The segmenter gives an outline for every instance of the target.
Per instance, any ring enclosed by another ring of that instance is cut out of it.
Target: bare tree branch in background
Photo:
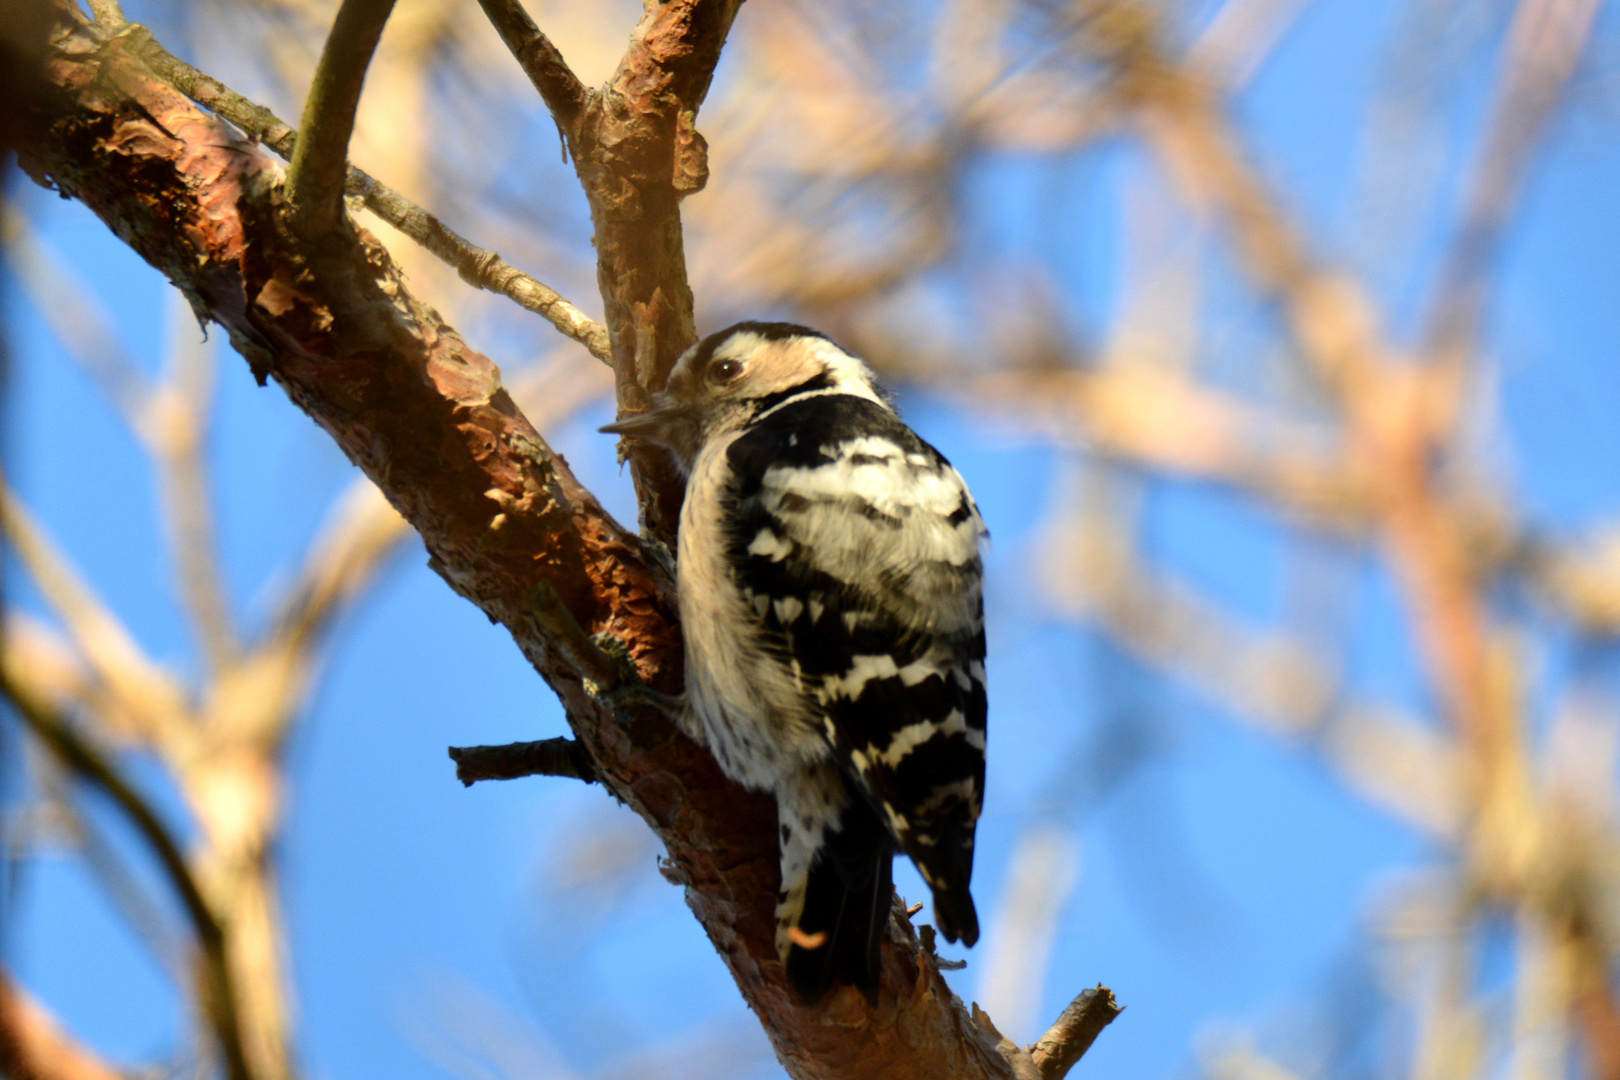
[[[11,672],[0,672],[0,690],[30,730],[67,768],[93,785],[114,803],[140,835],[167,876],[191,922],[201,956],[198,997],[214,1033],[230,1080],[248,1080],[252,1075],[242,1031],[244,1015],[238,1000],[243,983],[236,971],[219,914],[209,902],[172,829],[106,758],[75,730],[65,716],[54,713],[14,680]]]
[[[0,969],[0,1073],[13,1080],[118,1080],[120,1074],[61,1031],[60,1027],[44,1009],[13,984],[5,971]]]
[[[120,358],[116,332],[62,305],[47,253],[16,225],[6,247],[45,313],[164,467],[182,596],[211,661],[199,693],[151,660],[19,503],[7,499],[6,534],[61,628],[13,615],[6,628],[7,679],[111,746],[157,748],[203,828],[194,868],[211,910],[249,913],[222,928],[241,979],[251,1075],[273,1080],[293,1074],[271,843],[280,822],[284,743],[304,704],[321,639],[413,526],[449,584],[505,626],[564,703],[574,732],[520,767],[600,781],[653,827],[695,912],[793,1076],[1059,1076],[1111,1015],[1107,991],[1088,991],[1027,1051],[950,994],[930,949],[896,912],[877,1010],[850,994],[805,1011],[786,994],[771,943],[774,840],[768,801],[737,791],[655,704],[680,684],[667,557],[681,486],[656,456],[632,459],[645,534],[636,537],[605,514],[540,434],[609,377],[577,351],[528,397],[407,289],[393,254],[343,220],[338,185],[478,286],[512,297],[609,365],[620,412],[640,410],[696,333],[694,290],[710,323],[775,310],[824,328],[883,368],[1080,462],[1055,485],[1038,551],[1048,616],[1090,626],[1158,676],[1187,684],[1260,732],[1322,756],[1333,780],[1432,844],[1432,865],[1373,907],[1370,935],[1400,975],[1388,996],[1413,1044],[1396,1069],[1418,1077],[1620,1075],[1620,921],[1613,701],[1570,684],[1543,726],[1529,687],[1535,627],[1503,594],[1524,592],[1542,617],[1597,645],[1620,633],[1620,525],[1552,536],[1475,452],[1491,406],[1489,321],[1499,302],[1498,264],[1601,20],[1598,0],[1516,0],[1503,35],[1452,33],[1451,22],[1489,6],[1411,0],[1393,46],[1425,80],[1436,42],[1472,56],[1492,47],[1490,109],[1464,161],[1461,195],[1431,194],[1444,246],[1412,331],[1371,272],[1343,254],[1274,175],[1238,97],[1311,6],[1303,0],[1226,0],[1194,27],[1184,6],[1138,0],[953,0],[924,15],[906,4],[769,4],[682,0],[646,6],[627,51],[610,15],[482,0],[513,61],[442,12],[411,60],[418,89],[431,62],[481,88],[484,103],[539,92],[590,204],[595,250],[558,236],[549,196],[518,206],[448,148],[458,123],[498,153],[524,136],[493,106],[443,114],[409,168],[375,171],[436,210],[432,217],[325,146],[323,244],[287,229],[280,165],[220,117],[286,159],[301,145],[274,114],[174,58],[109,0],[96,0],[94,26],[60,7],[46,132],[24,146],[24,166],[91,207],[229,334],[261,380],[274,377],[371,477],[347,494],[260,637],[246,640],[221,598],[198,435],[207,422],[207,369],[182,347],[158,381]],[[1184,579],[1144,542],[1143,488],[1190,481],[1236,494],[1300,543],[1323,541],[1390,572],[1419,658],[1425,705],[1399,708],[1355,695],[1339,643],[1292,622],[1247,618]],[[1043,271],[986,264],[962,226],[968,181],[994,155],[1098,156],[1123,149],[1143,166],[1123,212],[1119,311],[1093,332]],[[1043,817],[1021,836],[1003,918],[1017,932],[986,936],[985,998],[1009,1031],[1032,1020],[1075,871],[1064,825]],[[260,0],[224,10],[301,28],[264,46],[296,102],[332,10],[305,0]],[[1231,276],[1260,316],[1242,378],[1211,371],[1221,332],[1205,314],[1213,273]],[[1316,1075],[1246,1043],[1202,1055],[1204,1072],[1233,1080]],[[1511,927],[1514,972],[1505,991],[1482,986],[1484,928]],[[627,675],[590,641],[616,638],[651,693],[632,705],[599,691]],[[553,289],[444,226],[452,219],[471,236],[503,236]],[[1347,230],[1373,233],[1400,215],[1371,198]],[[593,269],[605,316],[596,324],[580,305]],[[709,93],[727,37],[736,69]],[[453,320],[471,328],[479,313],[468,300]]]

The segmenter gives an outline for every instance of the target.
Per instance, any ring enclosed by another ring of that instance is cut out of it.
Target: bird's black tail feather
[[[913,844],[904,850],[913,858],[933,894],[933,912],[937,929],[946,940],[972,947],[980,937],[976,911],[969,889],[971,881],[974,837],[973,820],[942,820],[933,826],[939,840],[930,846]]]
[[[837,980],[856,986],[870,1002],[875,1003],[880,979],[880,945],[888,922],[893,893],[892,866],[895,846],[866,799],[855,797],[843,815],[838,832],[830,834],[809,873],[804,902],[793,944],[786,962],[787,977],[796,994],[807,1004],[816,1004]]]
[[[979,929],[976,911],[970,894],[964,889],[948,892],[937,889],[933,891],[933,904],[935,920],[941,934],[947,941],[954,942],[960,941],[963,945],[970,947],[977,943],[979,935]]]

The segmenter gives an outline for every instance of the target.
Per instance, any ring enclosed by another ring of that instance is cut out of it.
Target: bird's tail
[[[932,892],[934,917],[939,931],[946,940],[972,947],[980,937],[976,911],[969,889],[971,880],[974,836],[973,822],[941,822],[936,828],[939,838],[932,846],[912,845],[907,849]]]
[[[805,1004],[818,1003],[835,982],[842,981],[858,987],[870,1003],[876,1000],[881,971],[880,945],[888,923],[893,894],[892,871],[894,845],[866,800],[857,796],[850,799],[840,820],[838,831],[827,834],[810,868],[804,885],[802,907],[784,929],[789,943],[785,958],[787,981]]]
[[[966,889],[947,891],[936,888],[933,892],[933,906],[935,918],[939,931],[946,940],[952,942],[960,941],[964,945],[970,947],[977,943],[979,935],[979,929],[976,911],[972,898]]]

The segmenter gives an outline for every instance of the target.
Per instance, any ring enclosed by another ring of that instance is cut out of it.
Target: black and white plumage
[[[874,997],[892,893],[891,864],[896,848],[913,859],[933,893],[935,921],[946,939],[973,945],[979,933],[969,888],[975,827],[983,791],[987,707],[980,546],[987,530],[962,479],[945,458],[904,425],[877,388],[867,367],[815,331],[790,324],[746,322],[709,336],[682,356],[653,409],[602,429],[667,445],[688,475],[678,550],[679,597],[686,645],[688,726],[734,780],[775,794],[780,825],[782,885],[777,908],[777,946],[796,991],[813,1002],[839,977]]]

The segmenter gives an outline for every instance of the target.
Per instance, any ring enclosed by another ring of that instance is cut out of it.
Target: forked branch
[[[557,330],[584,346],[596,358],[610,364],[611,349],[606,329],[544,283],[506,262],[494,251],[477,246],[411,200],[356,167],[348,167],[345,191],[364,200],[369,210],[454,269],[467,284],[504,296],[547,319]],[[188,65],[163,49],[146,28],[138,25],[128,27],[127,38],[143,60],[170,85],[200,105],[225,118],[290,161],[297,144],[296,132],[268,108],[251,101],[216,79]]]

